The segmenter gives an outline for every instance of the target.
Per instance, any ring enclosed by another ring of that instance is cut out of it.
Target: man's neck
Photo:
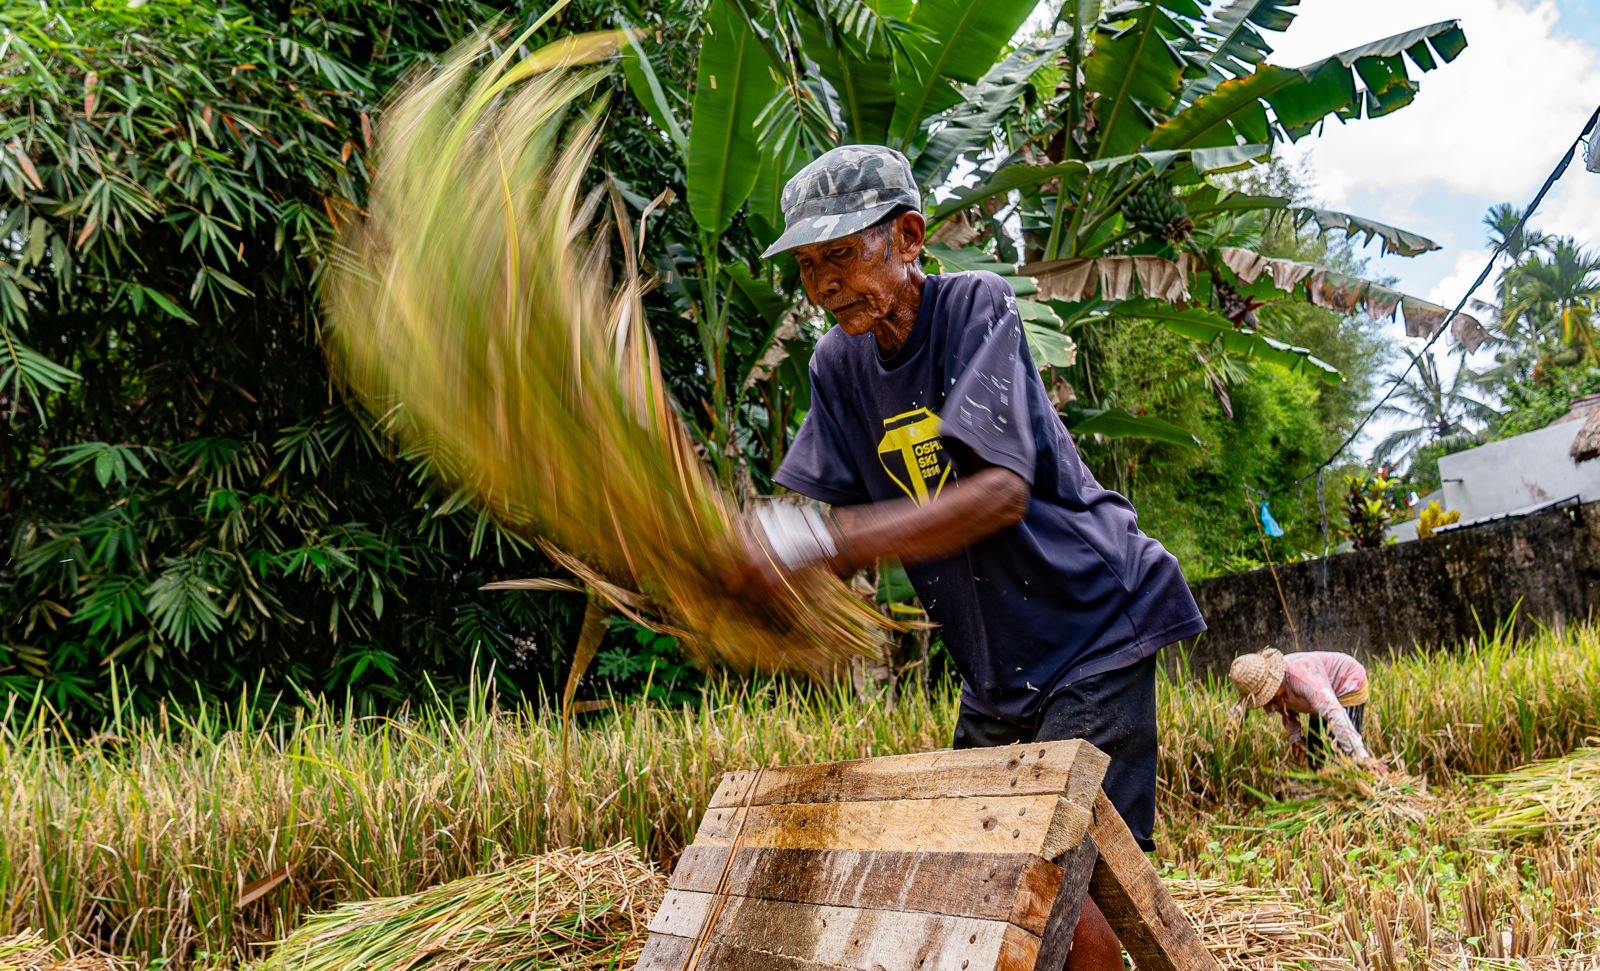
[[[914,328],[920,309],[924,283],[926,278],[919,268],[912,266],[905,282],[888,316],[879,322],[872,331],[882,354],[886,356],[893,355],[902,347]]]

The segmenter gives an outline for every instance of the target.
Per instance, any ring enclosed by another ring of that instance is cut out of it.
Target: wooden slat
[[[1088,808],[1103,779],[1108,758],[1086,742],[1070,740],[990,748],[944,751],[797,766],[738,771],[725,774],[709,805],[711,809],[753,805],[922,799],[988,795],[1027,795],[1047,793],[1066,796]]]
[[[819,964],[866,969],[906,969],[910,971],[985,971],[989,969],[1033,969],[1039,938],[1005,922],[934,914],[823,906],[728,896],[717,913],[706,940]],[[720,901],[715,894],[670,890],[650,926],[650,933],[695,940]]]
[[[694,843],[701,845],[729,845],[737,837],[741,846],[823,850],[863,850],[1002,853],[1030,853],[1050,859],[1076,844],[1087,829],[1089,812],[1058,795],[1040,795],[759,806],[709,810],[703,818]]]
[[[1086,835],[1076,847],[1055,860],[1061,873],[1061,881],[1045,926],[1041,931],[1041,941],[1037,964],[1039,971],[1058,971],[1066,966],[1067,958],[1071,949],[1084,901],[1087,897],[1098,854],[1092,838]]]
[[[696,845],[685,851],[672,875],[669,889],[715,893],[726,867],[728,895],[856,908],[897,910],[1005,920],[1036,934],[1043,932],[1061,877],[1061,867],[1030,854],[928,853],[873,851],[821,851],[780,848],[741,848],[728,866],[728,847]]]
[[[1089,891],[1140,971],[1213,971],[1219,967],[1184,914],[1174,901],[1108,798],[1102,793],[1097,796],[1089,831],[1098,854]]]
[[[703,948],[695,971],[811,971],[837,971],[837,967],[719,943],[709,943]],[[695,942],[688,938],[654,934],[648,938],[634,971],[687,971]]]

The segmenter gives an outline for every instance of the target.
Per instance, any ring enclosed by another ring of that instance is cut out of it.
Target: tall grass
[[[558,722],[531,709],[501,710],[480,696],[456,713],[427,709],[392,718],[355,718],[324,702],[281,712],[268,723],[257,700],[111,725],[86,740],[69,735],[49,709],[14,713],[0,729],[0,934],[27,927],[98,950],[174,961],[248,956],[252,944],[281,937],[308,912],[345,900],[402,894],[560,846],[603,847],[628,839],[666,863],[685,845],[719,775],[728,767],[843,759],[946,746],[958,703],[955,685],[898,696],[858,696],[847,687],[806,687],[777,682],[754,688],[728,682],[707,690],[699,706],[630,705],[589,718],[571,734],[565,775]],[[1576,747],[1600,718],[1600,632],[1590,626],[1517,643],[1495,636],[1453,654],[1408,658],[1375,667],[1370,734],[1377,748],[1438,779],[1497,771]],[[1214,810],[1283,786],[1282,731],[1261,718],[1229,730],[1224,719],[1229,689],[1182,674],[1161,682],[1162,777],[1167,809]],[[288,877],[263,897],[239,907],[242,887],[284,869]]]

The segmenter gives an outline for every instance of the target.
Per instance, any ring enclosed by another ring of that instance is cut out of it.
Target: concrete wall
[[[1443,507],[1461,512],[1463,522],[1505,514],[1555,500],[1578,496],[1582,502],[1600,501],[1600,461],[1576,465],[1569,456],[1570,444],[1584,422],[1566,421],[1521,435],[1439,458],[1439,469],[1443,484]]]
[[[1600,612],[1600,503],[1556,508],[1461,528],[1424,540],[1278,567],[1276,571],[1304,650],[1337,650],[1368,658],[1419,645],[1426,650],[1451,646],[1514,615],[1523,623],[1559,625]],[[1295,648],[1270,570],[1261,570],[1203,581],[1192,587],[1210,631],[1186,645],[1195,667],[1224,676],[1233,656],[1270,645],[1289,652]]]

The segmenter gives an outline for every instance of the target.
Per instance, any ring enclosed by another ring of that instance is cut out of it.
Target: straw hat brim
[[[1267,679],[1252,692],[1241,697],[1232,710],[1236,717],[1242,716],[1245,711],[1263,706],[1275,696],[1283,682],[1286,666],[1284,657],[1280,651],[1268,648],[1258,653],[1267,667]]]

